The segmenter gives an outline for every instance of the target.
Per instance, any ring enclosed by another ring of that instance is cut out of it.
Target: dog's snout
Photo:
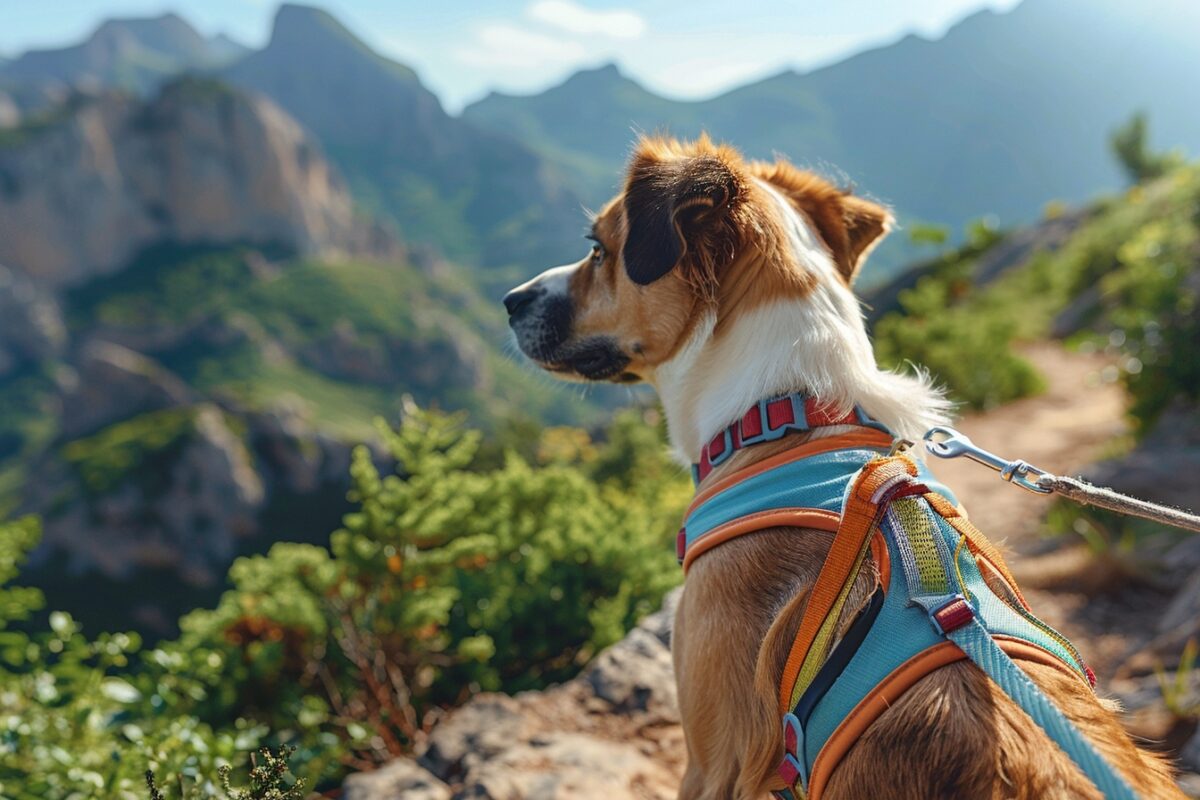
[[[538,289],[519,287],[504,295],[503,303],[510,317],[515,317],[522,309],[527,308],[532,301],[539,295]]]

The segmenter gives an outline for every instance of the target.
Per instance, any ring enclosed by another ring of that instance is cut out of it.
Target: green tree
[[[1144,112],[1137,112],[1132,115],[1128,121],[1113,131],[1110,137],[1110,146],[1116,158],[1132,183],[1142,183],[1160,177],[1183,163],[1183,159],[1178,152],[1158,153],[1151,151],[1149,140],[1149,126],[1147,117]]]
[[[670,537],[688,495],[686,476],[678,467],[664,468],[663,440],[650,428],[649,455],[609,475],[613,448],[623,449],[646,425],[622,421],[612,444],[574,446],[565,457],[561,446],[535,448],[553,453],[550,462],[539,466],[510,451],[499,466],[477,469],[479,432],[463,429],[461,418],[410,409],[399,429],[380,428],[397,466],[393,474],[381,475],[364,447],[353,454],[351,495],[357,506],[331,538],[331,548],[277,543],[266,556],[240,559],[229,572],[233,586],[214,611],[195,611],[180,622],[185,634],[172,650],[181,657],[216,646],[222,649],[223,674],[212,676],[212,692],[223,694],[216,709],[258,707],[271,728],[297,727],[290,721],[307,714],[300,759],[322,758],[310,734],[314,729],[332,733],[349,764],[366,764],[410,750],[443,708],[460,703],[477,690],[526,690],[571,677],[597,650],[619,639],[678,579]],[[624,494],[618,484],[639,486],[639,492]]]

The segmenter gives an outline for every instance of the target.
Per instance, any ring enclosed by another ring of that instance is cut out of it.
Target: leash
[[[923,436],[928,452],[941,458],[965,457],[999,472],[1003,479],[1034,493],[1045,494],[1055,493],[1081,504],[1094,506],[1126,515],[1131,515],[1200,534],[1200,516],[1178,509],[1128,496],[1108,488],[1099,487],[1082,480],[1048,473],[1020,459],[1006,460],[974,444],[967,436],[952,428],[939,426],[931,429]]]

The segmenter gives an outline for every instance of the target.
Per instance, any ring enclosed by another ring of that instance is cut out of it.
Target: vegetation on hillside
[[[423,402],[468,409],[483,419],[519,408],[551,414],[562,397],[543,399],[546,393],[531,392],[506,365],[506,359],[477,333],[499,339],[503,334],[501,314],[452,274],[429,274],[408,264],[356,260],[331,263],[292,259],[272,249],[161,247],[144,252],[124,270],[73,291],[68,310],[73,331],[100,328],[109,333],[190,332],[150,355],[204,392],[227,392],[254,407],[264,407],[284,393],[303,396],[317,417],[358,437],[370,434],[369,422],[376,414],[395,415],[395,398],[403,391]],[[494,380],[498,391],[491,395],[478,391]]]
[[[975,266],[979,255],[996,242],[969,235],[967,246],[942,255],[912,289],[900,294],[901,311],[885,315],[873,328],[880,361],[893,365],[908,360],[925,365],[950,388],[953,397],[971,407],[985,408],[1038,391],[1040,380],[1030,365],[1014,351],[1014,345],[1060,335],[1081,346],[1105,348],[1117,358],[1119,375],[1133,396],[1132,417],[1142,431],[1175,399],[1200,399],[1200,357],[1193,346],[1200,338],[1200,165],[1183,165],[1153,180],[1135,185],[1122,195],[1094,202],[1086,219],[1059,249],[1034,253],[1027,261],[981,287],[976,281]],[[1167,158],[1146,156],[1144,143],[1130,145],[1131,172]]]
[[[0,793],[18,800],[87,796],[103,789],[115,798],[144,797],[144,771],[181,778],[193,798],[222,796],[208,777],[264,744],[295,746],[296,773],[318,786],[345,772],[411,750],[442,710],[478,691],[532,689],[570,677],[599,649],[618,640],[678,579],[670,536],[691,492],[685,473],[667,459],[661,431],[633,411],[619,416],[601,442],[572,429],[550,429],[500,450],[480,451],[480,433],[464,428],[461,419],[409,408],[400,428],[380,430],[397,462],[395,474],[381,476],[363,449],[356,453],[352,470],[354,508],[326,547],[280,542],[267,555],[239,559],[229,571],[229,589],[216,607],[187,614],[179,638],[147,650],[135,634],[111,633],[88,639],[68,613],[52,612],[46,628],[29,622],[45,603],[39,591],[14,585],[19,565],[38,540],[38,525],[31,517],[0,526]]]

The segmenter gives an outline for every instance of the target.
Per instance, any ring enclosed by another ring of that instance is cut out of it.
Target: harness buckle
[[[945,636],[973,621],[975,617],[974,609],[962,594],[957,594],[936,608],[927,612],[932,625],[939,635]]]

